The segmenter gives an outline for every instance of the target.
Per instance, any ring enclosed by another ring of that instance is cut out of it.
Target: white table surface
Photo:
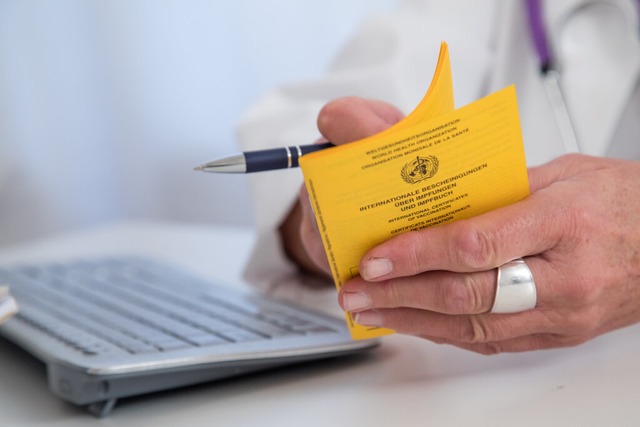
[[[47,390],[44,366],[4,340],[0,340],[0,426],[91,426],[95,425],[172,427],[213,426],[515,426],[640,426],[640,325],[606,335],[576,348],[492,356],[484,356],[399,335],[384,337],[381,347],[364,357],[341,359],[264,372],[241,378],[206,384],[119,401],[109,418],[96,419],[83,410],[56,398]],[[125,251],[157,256],[189,268],[202,276],[223,280],[234,286],[246,286],[241,282],[240,273],[253,239],[249,229],[170,224],[124,223],[0,251],[0,261],[51,259]]]

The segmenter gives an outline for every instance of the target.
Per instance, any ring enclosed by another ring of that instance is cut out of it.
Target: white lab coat
[[[449,43],[456,103],[458,107],[510,84],[516,85],[528,166],[540,164],[565,153],[559,132],[541,82],[538,61],[529,33],[524,2],[515,0],[500,0],[471,2],[462,0],[432,1],[413,0],[403,3],[395,13],[369,20],[343,49],[324,78],[314,81],[287,85],[273,91],[247,113],[238,130],[239,143],[244,150],[314,142],[319,136],[315,126],[317,113],[323,104],[334,98],[350,95],[381,99],[396,105],[408,113],[419,101],[429,85],[435,66],[440,41]],[[640,159],[640,91],[638,87],[640,64],[640,43],[636,34],[627,34],[626,21],[619,9],[603,6],[591,6],[576,13],[582,0],[554,0],[545,2],[545,22],[550,32],[562,71],[561,83],[583,153]],[[286,170],[251,175],[250,179],[254,200],[258,239],[244,275],[252,283],[264,289],[300,300],[306,297],[298,285],[301,279],[296,268],[283,254],[276,228],[291,207],[302,181],[301,172]]]

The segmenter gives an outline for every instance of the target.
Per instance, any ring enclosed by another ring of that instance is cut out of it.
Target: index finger
[[[542,190],[517,203],[471,218],[452,223],[417,231],[409,232],[395,237],[368,251],[362,258],[359,268],[360,274],[365,280],[372,281],[414,275],[425,271],[444,270],[459,272],[482,271],[497,267],[514,258],[540,253],[556,244],[566,227],[560,201],[556,200],[559,196]]]

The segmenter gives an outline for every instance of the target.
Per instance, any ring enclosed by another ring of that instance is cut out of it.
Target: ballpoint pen
[[[302,156],[309,153],[329,148],[335,146],[329,142],[316,144],[293,146],[263,150],[249,151],[211,161],[194,168],[194,170],[207,172],[226,173],[248,173],[291,168],[299,166],[298,159]]]

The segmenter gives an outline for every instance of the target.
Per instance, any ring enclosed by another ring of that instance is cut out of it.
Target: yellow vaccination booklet
[[[348,280],[358,275],[358,264],[367,250],[398,234],[468,218],[513,203],[526,197],[529,192],[525,157],[514,86],[510,86],[459,109],[454,109],[452,79],[447,45],[443,42],[432,82],[426,94],[415,110],[394,126],[376,135],[351,143],[305,155],[299,160],[332,271],[334,282],[339,291]],[[351,315],[346,313],[347,322],[354,339],[372,338],[394,332],[388,329],[366,327],[354,323]]]

